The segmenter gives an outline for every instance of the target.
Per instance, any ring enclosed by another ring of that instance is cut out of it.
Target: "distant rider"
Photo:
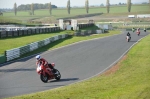
[[[129,32],[128,31],[127,36],[131,37],[129,36],[131,36]]]
[[[146,28],[144,28],[144,32],[146,32]]]
[[[135,30],[135,28],[132,28],[133,33]]]
[[[128,31],[126,38],[129,37],[131,40],[131,36],[129,32]]]
[[[137,28],[137,30],[140,30],[140,28]]]
[[[50,64],[48,64],[48,63],[43,57],[42,59],[40,55],[37,55],[36,58],[36,63],[37,67],[39,65],[47,66],[47,65],[51,68],[53,73],[55,74],[56,72],[55,68]]]
[[[140,28],[137,28],[137,34],[140,34]]]

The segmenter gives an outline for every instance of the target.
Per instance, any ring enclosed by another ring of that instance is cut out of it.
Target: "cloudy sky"
[[[26,4],[37,3],[41,3],[43,4],[51,2],[52,4],[57,6],[60,7],[65,7],[67,3],[68,0],[0,0],[0,8],[13,8],[14,3],[15,3],[16,1],[17,5]],[[71,6],[84,6],[85,4],[85,0],[70,0],[71,4]],[[89,5],[99,5],[103,3],[104,4],[106,4],[106,0],[89,0]],[[128,0],[110,0],[110,4],[118,4],[119,2],[124,3],[128,2],[126,1]],[[134,3],[148,2],[150,0],[131,0],[133,4]]]

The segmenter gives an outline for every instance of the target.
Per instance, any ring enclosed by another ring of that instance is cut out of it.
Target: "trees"
[[[104,7],[104,6],[103,2],[100,6],[103,7]]]
[[[131,12],[131,0],[127,0],[127,6],[128,12]]]
[[[32,2],[31,7],[31,12],[33,16],[34,14],[34,4]]]
[[[15,2],[14,7],[14,11],[16,17],[17,14],[17,4]]]
[[[107,12],[108,14],[110,10],[110,5],[109,0],[106,0],[106,4]]]
[[[69,15],[70,13],[70,0],[68,0],[67,3],[67,9]]]
[[[34,3],[34,10],[41,9],[48,9],[49,7],[49,3],[43,4]],[[28,4],[24,5],[26,4],[22,4],[18,6],[17,9],[18,11],[25,10],[31,10],[31,4]],[[57,8],[57,6],[53,5],[50,6],[53,8]]]
[[[86,13],[89,13],[89,1],[87,0],[85,1],[85,5]]]
[[[49,4],[49,10],[50,16],[52,14],[52,10],[51,1]]]

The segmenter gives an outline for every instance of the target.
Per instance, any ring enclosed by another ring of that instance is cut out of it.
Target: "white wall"
[[[150,18],[150,14],[139,14],[141,15],[137,15],[137,18]]]

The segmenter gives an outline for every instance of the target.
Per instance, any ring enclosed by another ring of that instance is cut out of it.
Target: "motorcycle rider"
[[[137,32],[136,32],[139,36],[140,32],[140,28],[137,28]]]
[[[144,26],[144,32],[146,32],[146,28]]]
[[[135,28],[132,28],[133,33],[135,30]]]
[[[48,67],[51,68],[53,73],[55,74],[56,72],[55,68],[50,64],[49,65],[48,63],[43,57],[42,59],[40,55],[37,55],[36,58],[36,63],[37,67],[39,65],[48,66],[46,65],[50,66]]]
[[[126,40],[128,36],[131,40],[131,36],[129,32],[128,31],[126,38]]]
[[[140,31],[140,28],[137,28],[137,31]]]

